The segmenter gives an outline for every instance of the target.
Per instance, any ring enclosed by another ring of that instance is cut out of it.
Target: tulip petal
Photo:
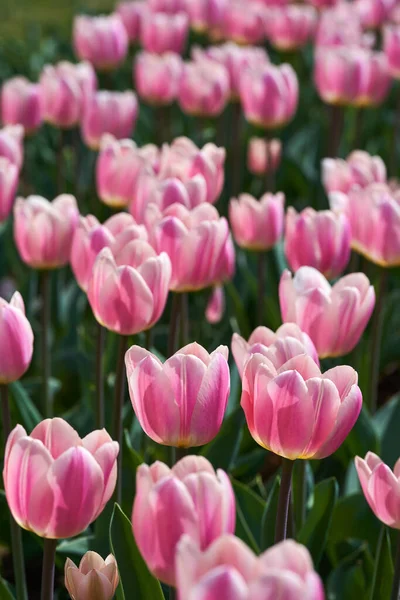
[[[111,600],[114,591],[110,582],[103,574],[95,570],[93,570],[81,578],[78,588],[78,598],[96,598],[96,600]]]
[[[303,452],[303,458],[311,457],[330,436],[333,427],[335,427],[338,413],[340,409],[340,400],[338,391],[334,384],[328,379],[312,378],[306,382],[308,392],[313,404],[314,414],[312,434],[309,443]]]
[[[53,458],[56,459],[69,448],[82,445],[81,439],[77,433],[65,420],[56,417],[52,419],[46,419],[40,422],[33,430],[30,435],[31,438],[40,440],[49,451]]]
[[[377,517],[386,524],[396,528],[400,528],[400,486],[397,480],[387,465],[382,464],[375,468],[370,477],[368,483],[368,495],[374,499],[375,506],[374,511]]]
[[[248,588],[245,582],[239,573],[234,568],[227,566],[221,566],[211,570],[201,580],[191,591],[187,600],[219,600],[223,598],[231,600],[248,600]]]

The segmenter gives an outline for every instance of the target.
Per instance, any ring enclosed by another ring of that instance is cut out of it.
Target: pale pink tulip
[[[230,0],[226,10],[224,11],[222,27],[223,36],[240,44],[256,44],[264,40],[264,20],[263,7],[258,4],[247,2],[245,11],[241,0]]]
[[[81,132],[84,142],[91,148],[97,150],[100,146],[101,141],[103,134],[108,133],[113,135],[118,139],[129,138],[135,125],[138,114],[138,104],[136,96],[132,91],[119,92],[99,91],[91,95],[85,103],[81,125]]]
[[[138,42],[140,38],[141,25],[144,13],[148,10],[146,0],[127,0],[118,3],[116,9],[126,30],[130,42]]]
[[[348,156],[346,160],[327,158],[322,161],[322,182],[327,193],[338,191],[348,193],[353,186],[364,188],[373,183],[385,183],[387,178],[385,164],[381,158],[377,156],[371,156],[367,152],[359,150],[355,150]]]
[[[282,145],[280,139],[272,139],[267,141],[266,139],[255,137],[253,137],[249,140],[247,152],[247,165],[250,172],[255,175],[263,175],[269,172],[274,173],[278,168],[281,161]]]
[[[354,8],[359,14],[364,28],[379,28],[388,18],[392,9],[396,4],[396,0],[354,0]]]
[[[184,63],[178,91],[178,102],[183,112],[198,116],[210,116],[214,117],[220,114],[225,107],[229,99],[230,93],[230,88],[229,75],[227,69],[222,65],[210,60],[204,59],[197,62],[188,62]]]
[[[339,356],[349,353],[357,344],[367,325],[375,304],[375,292],[368,279],[363,273],[353,273],[340,278],[332,287],[321,273],[314,268],[305,266],[299,269],[292,280],[292,274],[286,270],[282,275],[279,288],[280,305],[283,322],[295,322],[304,331],[309,335],[317,350],[320,358]]]
[[[179,54],[183,53],[186,45],[189,29],[189,23],[188,16],[183,12],[172,14],[148,11],[143,14],[140,32],[141,42],[144,49],[149,52],[158,54],[162,54],[166,52],[173,52]]]
[[[284,226],[284,206],[285,198],[283,193],[272,194],[267,193],[259,200],[248,194],[241,194],[238,199],[231,199],[229,206],[229,216],[234,238],[238,245],[247,249],[259,251],[269,250],[278,242],[282,235]]]
[[[73,235],[78,222],[79,214],[75,198],[67,194],[62,194],[51,202],[40,196],[32,195],[25,199],[17,198],[14,208],[14,239],[20,255],[23,261],[30,266],[37,269],[53,269],[65,265],[69,261]]]
[[[191,26],[195,31],[202,33],[206,33],[206,32],[214,38],[221,38],[225,12],[229,8],[228,0],[184,0],[184,6],[190,20]]]
[[[245,365],[250,356],[257,353],[269,357],[277,370],[279,368],[291,358],[300,354],[308,354],[319,367],[319,362],[316,349],[309,336],[305,333],[294,323],[286,323],[281,326],[275,332],[263,326],[257,327],[252,333],[247,341],[235,332],[232,337],[231,345],[231,349],[240,377],[242,377]],[[268,348],[273,345],[273,355]]]
[[[317,21],[317,12],[313,7],[293,4],[281,7],[271,7],[266,14],[265,23],[266,34],[271,44],[279,50],[288,51],[294,50],[305,45],[313,36],[315,32]]]
[[[9,161],[17,166],[20,171],[23,163],[23,146],[24,130],[21,125],[8,125],[0,129],[0,156],[8,159]]]
[[[15,292],[9,302],[0,297],[0,342],[1,346],[4,350],[0,366],[0,383],[4,385],[19,379],[27,370],[31,362],[33,351],[33,332],[30,324],[25,315],[25,308],[23,300],[19,292]]]
[[[134,72],[137,94],[148,103],[156,105],[167,105],[172,103],[176,98],[178,93],[183,66],[181,57],[177,54],[172,52],[167,52],[161,55],[145,52],[141,52],[136,55]]]
[[[152,573],[162,581],[171,585],[175,585],[175,556],[176,546],[184,533],[198,543],[202,550],[206,549],[215,539],[225,533],[233,533],[236,519],[235,498],[230,481],[226,473],[219,469],[216,474],[208,460],[200,456],[188,456],[178,461],[171,470],[163,463],[157,462],[150,466],[143,464],[137,469],[136,484],[136,495],[133,506],[132,521],[134,535],[140,551]]]
[[[127,54],[129,41],[127,32],[119,15],[115,13],[110,15],[93,16],[81,15],[75,17],[73,25],[73,42],[75,53],[81,60],[86,60],[93,64],[96,69],[103,70],[113,69],[119,66],[125,59]]]
[[[119,449],[118,443],[113,441],[105,430],[94,431],[81,439],[75,430],[62,418],[46,419],[38,424],[29,436],[21,425],[17,425],[10,434],[6,444],[3,475],[6,498],[13,517],[22,528],[32,531],[41,537],[55,539],[73,537],[85,530],[100,514],[114,491],[117,474],[117,457]]]
[[[203,445],[215,438],[222,424],[230,389],[230,378],[228,362],[228,348],[222,345],[210,354],[201,346],[196,343],[192,343],[179,350],[163,364],[156,356],[139,346],[132,346],[125,355],[125,360],[129,390],[132,405],[138,420],[146,434],[157,443],[185,448]]]
[[[215,324],[220,322],[223,316],[225,309],[225,295],[223,286],[217,284],[213,289],[206,307],[205,316],[207,320],[210,324]]]
[[[18,187],[19,175],[18,167],[6,158],[0,156],[0,222],[6,221],[12,209]]]
[[[184,4],[186,0],[147,0],[147,3],[151,10],[155,12],[162,12],[170,14],[175,14],[185,10]]]
[[[2,88],[1,95],[1,114],[2,122],[6,125],[23,125],[26,134],[32,133],[38,129],[42,122],[42,111],[40,91],[40,86],[31,82],[23,76],[18,76],[5,81]]]
[[[400,25],[388,25],[384,28],[383,37],[384,52],[387,58],[389,70],[392,76],[397,79],[400,79]]]
[[[65,577],[65,585],[70,595],[72,600],[112,600],[119,582],[119,578],[117,565],[114,556],[110,554],[104,561],[98,553],[91,551],[87,551],[83,556],[78,567],[68,557],[65,563],[64,571]]]
[[[318,24],[315,41],[317,47],[323,46],[372,47],[374,43],[374,35],[370,33],[365,33],[361,21],[360,17],[352,2],[340,2],[332,7],[322,11]]]

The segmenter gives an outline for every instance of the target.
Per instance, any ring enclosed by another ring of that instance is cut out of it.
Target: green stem
[[[174,466],[177,461],[177,450],[175,446],[171,446],[170,449],[170,464],[171,468]]]
[[[55,562],[55,556],[57,543],[57,539],[44,539],[44,551],[42,573],[42,577],[41,600],[53,600],[54,594],[54,584]]]
[[[152,346],[153,346],[153,336],[154,330],[152,327],[145,332],[145,348],[150,351]]]
[[[378,394],[380,359],[382,337],[384,316],[384,299],[386,291],[387,275],[387,269],[379,267],[380,272],[379,273],[376,292],[376,303],[372,321],[371,346],[371,368],[370,391],[370,404],[369,406],[371,414],[374,414],[377,408]]]
[[[354,135],[353,142],[352,146],[350,150],[362,149],[362,136],[363,116],[364,112],[362,108],[356,106],[355,110],[354,123]]]
[[[103,359],[105,336],[105,330],[101,324],[96,323],[97,328],[96,351],[96,370],[95,374],[96,384],[96,429],[102,429],[105,424],[104,388],[103,379],[104,378],[103,363]]]
[[[119,504],[121,503],[122,487],[122,447],[123,425],[122,418],[125,384],[126,375],[125,374],[125,355],[127,348],[128,336],[120,336],[116,371],[115,386],[113,432],[114,440],[119,443],[118,465],[117,480],[115,495],[115,501]]]
[[[258,253],[257,264],[257,272],[258,290],[257,313],[257,325],[264,325],[264,298],[265,294],[266,274],[267,263],[266,260],[267,256],[266,252],[261,251]]]
[[[396,557],[395,559],[394,574],[392,588],[391,596],[391,600],[400,600],[400,534],[399,532],[397,539]]]
[[[64,188],[65,184],[64,179],[64,150],[65,136],[65,132],[61,127],[59,130],[59,136],[57,154],[57,191],[58,195],[62,194],[65,190]]]
[[[275,536],[275,544],[286,539],[289,505],[291,490],[291,480],[294,463],[294,461],[284,458],[282,459],[282,470],[280,488],[279,492],[278,507],[276,519]]]
[[[233,115],[232,130],[232,183],[232,194],[235,198],[241,191],[242,175],[241,145],[242,125],[242,108],[240,102],[234,102],[232,106]]]
[[[293,480],[296,481],[297,485],[293,485],[294,519],[295,520],[296,532],[298,533],[302,527],[305,521],[306,513],[307,489],[306,480],[306,460],[298,460],[295,464],[293,474]]]
[[[188,293],[185,292],[180,294],[180,319],[181,331],[180,329],[181,335],[181,347],[187,345],[189,340],[189,316],[188,297]]]
[[[327,156],[335,158],[338,157],[342,132],[343,129],[344,115],[343,107],[336,105],[328,105],[330,120],[329,128],[328,143]]]
[[[50,388],[51,367],[50,356],[50,335],[51,313],[51,284],[50,271],[44,269],[41,273],[41,295],[42,305],[41,324],[42,328],[41,335],[42,349],[43,403],[43,413],[46,418],[51,418],[53,415],[53,409],[52,396]]]
[[[172,303],[170,321],[170,325],[168,341],[168,357],[171,357],[175,353],[178,348],[179,323],[180,309],[180,305],[181,301],[179,293],[173,293],[172,298]]]
[[[397,99],[394,118],[394,123],[392,139],[392,144],[389,165],[390,163],[389,174],[393,177],[397,176],[398,171],[399,158],[400,118],[400,90],[398,86],[397,91]]]
[[[267,132],[265,140],[266,142],[266,161],[265,184],[265,192],[273,192],[275,185],[275,178],[274,173],[271,167],[272,160],[269,136]]]

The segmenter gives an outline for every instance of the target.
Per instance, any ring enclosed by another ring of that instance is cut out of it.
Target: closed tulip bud
[[[220,114],[225,107],[230,95],[230,89],[229,76],[225,67],[211,60],[205,59],[199,62],[190,62],[184,63],[178,91],[178,102],[182,110],[186,113],[198,116],[207,116],[214,117]]]
[[[184,0],[148,0],[148,4],[150,8],[153,12],[162,12],[170,14],[175,14],[184,10]]]
[[[183,66],[181,57],[177,54],[172,52],[167,52],[161,55],[144,52],[140,52],[136,57],[135,62],[135,82],[138,95],[148,103],[155,105],[170,105],[176,98],[178,93],[181,75]]]
[[[119,15],[126,30],[130,42],[138,42],[140,38],[141,25],[144,13],[147,11],[147,4],[145,0],[127,0],[118,3],[116,11]]]
[[[300,267],[293,279],[291,273],[286,270],[282,275],[279,288],[280,305],[283,322],[295,322],[304,331],[309,335],[316,348],[320,358],[339,356],[349,353],[357,344],[367,325],[375,305],[375,292],[368,279],[363,273],[355,273],[347,275],[338,280],[332,287],[321,273],[312,267]]]
[[[287,64],[277,66],[271,64],[259,69],[247,69],[241,74],[240,95],[245,117],[251,123],[267,129],[279,127],[285,124],[292,119],[297,109],[298,99],[298,82],[296,74],[292,67]]]
[[[118,443],[113,441],[104,429],[95,431],[81,439],[75,430],[62,418],[46,419],[38,424],[28,436],[22,425],[17,425],[10,434],[6,444],[3,475],[6,498],[13,517],[22,528],[32,531],[40,537],[54,539],[73,537],[85,530],[99,515],[112,495],[115,487],[117,472]]]
[[[42,112],[40,92],[40,86],[30,82],[26,77],[17,76],[6,81],[3,85],[1,93],[1,112],[2,122],[6,125],[22,125],[26,134],[32,133],[38,129],[42,122]]]
[[[386,54],[389,69],[392,76],[397,79],[400,79],[400,26],[389,25],[384,28],[384,34],[383,41],[385,56]]]
[[[81,132],[84,142],[91,148],[95,150],[99,149],[102,137],[106,133],[111,134],[118,139],[129,138],[135,125],[138,114],[138,103],[135,93],[130,91],[120,92],[98,91],[90,96],[85,104],[81,126]]]
[[[312,6],[292,5],[280,7],[274,7],[268,10],[265,21],[267,38],[275,48],[285,51],[290,51],[303,46],[312,38],[315,32],[317,21],[317,12]]]
[[[236,517],[235,498],[230,481],[226,473],[220,469],[216,472],[208,460],[201,456],[187,456],[179,461],[170,470],[164,463],[156,462],[150,466],[143,464],[137,469],[136,482],[136,495],[133,506],[132,521],[133,532],[139,549],[149,568],[155,576],[165,583],[175,585],[175,554],[177,545],[183,534],[187,534],[191,538],[204,550],[217,538],[226,533],[234,533]]]
[[[221,32],[223,25],[225,12],[228,7],[228,0],[184,0],[185,8],[186,11],[189,16],[191,27],[196,31],[201,33],[208,32],[214,39],[222,37]]]
[[[309,206],[300,213],[290,206],[287,212],[285,234],[285,254],[291,270],[296,271],[302,266],[310,266],[316,268],[328,279],[334,279],[342,273],[347,265],[350,257],[350,251],[351,233],[349,220],[344,214],[331,211],[316,211]]]
[[[18,167],[7,159],[0,156],[0,222],[6,221],[11,211],[14,202],[19,180],[19,174]]]
[[[40,78],[40,85],[43,108],[43,114],[44,120],[58,127],[67,128],[73,127],[79,123],[82,116],[84,104],[86,99],[97,87],[97,81],[95,73],[90,64],[85,62],[75,65],[66,61],[63,61],[54,66],[49,65],[45,66]]]
[[[392,9],[396,4],[396,0],[355,0],[354,5],[355,10],[359,13],[363,27],[367,29],[372,28],[372,29],[379,28],[388,18]]]
[[[117,565],[114,556],[110,554],[104,561],[98,553],[92,551],[88,551],[83,555],[78,568],[68,557],[64,566],[65,579],[65,585],[70,595],[72,600],[112,600],[119,582],[119,578]]]
[[[231,199],[229,206],[229,216],[234,238],[238,245],[244,248],[252,250],[261,251],[267,250],[271,248],[278,242],[282,235],[284,224],[284,206],[285,198],[283,193],[272,194],[267,193],[259,200],[248,194],[241,194],[238,199]]]
[[[0,129],[0,157],[4,157],[17,166],[20,171],[23,163],[23,146],[24,130],[21,125],[8,125]]]
[[[235,332],[232,337],[231,348],[240,377],[242,377],[244,367],[250,356],[257,353],[269,357],[277,369],[290,359],[300,354],[309,354],[319,367],[319,362],[316,349],[309,336],[305,333],[294,323],[286,323],[281,326],[275,332],[263,326],[257,327],[252,333],[247,341]],[[269,347],[273,345],[275,354],[269,352]]]
[[[224,288],[220,285],[216,285],[213,289],[207,304],[205,315],[207,320],[210,324],[215,324],[220,322],[223,316],[225,309],[225,297]]]
[[[166,52],[173,52],[178,54],[182,54],[186,45],[189,29],[189,22],[186,13],[182,12],[176,14],[156,13],[149,11],[143,15],[141,30],[141,43],[144,49],[149,52],[158,54],[162,54]]]
[[[222,27],[223,34],[225,38],[229,39],[241,44],[256,44],[262,41],[265,37],[264,30],[264,22],[263,7],[255,3],[248,3],[243,11],[243,3],[239,0],[231,0],[227,8],[224,12]]]
[[[372,156],[363,151],[355,150],[348,156],[346,160],[327,158],[322,161],[322,182],[327,193],[339,191],[346,193],[350,191],[352,187],[357,186],[363,188],[367,187],[370,183],[382,183],[386,182],[387,177],[385,164],[381,158],[377,156]]]
[[[275,172],[279,167],[281,160],[282,145],[279,139],[266,140],[262,138],[252,137],[249,141],[247,152],[247,165],[250,172],[255,175],[262,175]]]
[[[118,14],[112,14],[92,17],[84,15],[76,16],[73,25],[73,42],[75,53],[79,59],[89,61],[96,69],[103,70],[109,70],[118,67],[125,59],[127,54],[129,41],[127,33],[121,18]]]
[[[25,315],[25,308],[23,300],[19,292],[15,292],[9,302],[0,297],[0,344],[5,349],[0,366],[0,382],[2,385],[10,383],[17,380],[26,372],[30,365],[33,352],[33,332],[30,324]]]
[[[317,47],[323,46],[372,47],[374,43],[374,35],[370,33],[364,33],[363,27],[358,13],[354,7],[354,3],[340,2],[335,6],[326,9],[321,12],[316,33],[315,43]]]
[[[69,260],[73,235],[78,222],[79,214],[75,198],[67,194],[62,194],[51,202],[40,196],[30,196],[25,199],[17,198],[14,208],[14,239],[22,260],[32,268],[41,269],[52,269],[66,265]]]

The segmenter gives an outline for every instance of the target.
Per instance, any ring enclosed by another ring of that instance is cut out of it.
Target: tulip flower
[[[287,51],[294,50],[305,45],[313,36],[316,28],[317,20],[317,12],[312,6],[292,5],[270,8],[266,14],[265,24],[267,37],[273,46],[280,50]]]
[[[0,341],[1,347],[5,349],[0,366],[0,384],[2,385],[10,383],[20,378],[26,371],[29,367],[32,358],[33,350],[33,332],[30,324],[25,315],[25,308],[23,300],[19,292],[15,292],[9,302],[0,297]]]
[[[167,52],[161,55],[154,54],[146,52],[141,52],[136,56],[135,63],[135,82],[138,95],[148,103],[158,106],[167,105],[171,104],[177,97],[182,70],[182,59],[178,54],[171,52]]]
[[[232,337],[231,348],[240,377],[242,377],[245,365],[250,356],[256,353],[269,357],[277,369],[290,359],[300,354],[308,354],[319,367],[319,362],[316,349],[309,336],[305,333],[294,323],[286,323],[281,326],[275,332],[263,326],[257,327],[252,333],[247,341],[235,332]],[[275,354],[269,352],[269,347],[273,345]]]
[[[140,37],[140,33],[141,25],[144,13],[147,11],[147,4],[145,0],[128,0],[117,3],[116,10],[120,17],[127,33],[130,42],[137,42]]]
[[[358,12],[354,7],[354,3],[340,2],[338,4],[321,12],[317,28],[315,41],[317,47],[325,46],[364,47],[372,47],[374,43],[374,35],[369,33],[365,33]]]
[[[352,187],[357,186],[363,188],[367,187],[370,183],[382,183],[386,182],[386,168],[382,159],[378,156],[372,156],[363,151],[355,150],[348,156],[346,160],[327,158],[322,161],[322,179],[324,187],[327,193],[339,191],[345,193],[349,192]]]
[[[162,54],[166,52],[173,52],[178,54],[182,54],[185,48],[189,29],[189,21],[186,13],[182,12],[175,14],[170,14],[148,11],[143,14],[140,32],[141,43],[145,51],[157,54]]]
[[[215,117],[221,113],[229,99],[230,91],[229,75],[225,67],[211,60],[205,59],[199,62],[190,62],[184,63],[178,91],[178,102],[183,112],[198,116],[206,116]]]
[[[314,6],[319,9],[332,7],[339,3],[339,0],[308,0],[310,4]]]
[[[85,15],[76,16],[73,25],[73,42],[75,53],[80,60],[88,60],[96,69],[103,70],[107,70],[117,68],[125,59],[127,54],[129,41],[127,32],[119,15],[115,14],[98,16],[93,17]]]
[[[355,0],[354,5],[355,10],[359,13],[363,27],[367,29],[370,28],[378,28],[386,21],[389,16],[390,12],[396,3],[396,0]]]
[[[223,316],[225,309],[225,297],[224,288],[220,285],[216,285],[213,289],[210,297],[206,307],[205,316],[207,320],[210,324],[215,324],[220,322]]]
[[[225,38],[241,44],[256,44],[264,40],[264,20],[263,9],[259,4],[253,3],[248,3],[243,11],[243,3],[239,0],[231,0],[223,14],[222,32]]]
[[[108,600],[112,600],[119,582],[119,578],[117,566],[114,556],[110,554],[104,561],[98,553],[92,551],[88,551],[83,555],[78,568],[68,557],[64,566],[65,579],[65,585],[70,595],[72,600]]]
[[[17,76],[6,81],[3,85],[1,93],[1,114],[2,122],[6,125],[22,125],[26,134],[32,133],[38,129],[42,122],[42,112],[40,92],[40,86],[31,82],[23,76]]]
[[[400,26],[387,25],[384,29],[383,43],[384,47],[384,51],[387,58],[388,64],[389,69],[391,74],[394,78],[399,79],[400,77]]]
[[[281,160],[282,145],[279,139],[266,140],[262,138],[252,137],[249,141],[247,152],[247,165],[250,172],[255,175],[262,175],[275,172],[279,167]]]
[[[300,268],[293,277],[289,271],[284,271],[280,280],[279,293],[282,318],[284,322],[294,322],[305,332],[309,335],[317,350],[320,358],[339,356],[349,353],[357,344],[367,325],[375,304],[375,292],[368,279],[363,273],[353,273],[340,278],[332,287],[321,273],[314,268],[305,266]]]
[[[170,470],[165,463],[157,462],[150,466],[143,464],[138,467],[136,478],[136,495],[133,506],[132,525],[136,542],[143,557],[152,573],[163,582],[171,585],[175,585],[175,556],[176,546],[184,533],[197,542],[203,551],[217,538],[226,533],[233,533],[236,519],[235,498],[230,481],[226,473],[219,469],[216,473],[207,459],[201,456],[187,456],[180,460]]]
[[[309,206],[300,213],[293,208],[289,206],[286,218],[285,241],[285,254],[291,269],[296,272],[301,266],[310,266],[316,268],[328,279],[334,279],[342,273],[347,265],[350,257],[350,250],[351,234],[349,220],[343,213],[335,213],[331,211],[316,211]]]
[[[139,422],[147,435],[159,444],[186,448],[203,445],[215,438],[221,426],[229,395],[230,387],[229,367],[227,361],[229,348],[222,346],[210,354],[201,346],[196,343],[192,343],[179,350],[163,364],[156,356],[139,346],[132,346],[125,355],[125,360],[129,390],[132,405]]]
[[[87,528],[98,516],[113,493],[116,481],[116,461],[119,449],[117,443],[112,440],[105,430],[94,431],[81,439],[75,430],[62,418],[44,420],[36,426],[29,436],[20,424],[14,428],[7,441],[5,453],[3,476],[6,498],[13,517],[22,528],[32,531],[43,538],[58,539],[76,536]]]
[[[91,148],[95,150],[99,149],[103,134],[108,133],[113,135],[118,139],[128,138],[130,137],[138,115],[138,104],[136,96],[132,91],[119,92],[99,91],[90,96],[85,104],[81,125],[81,132],[84,142]]]
[[[24,130],[21,125],[8,125],[0,129],[0,156],[8,159],[9,161],[17,166],[20,171],[23,161],[23,146]]]
[[[241,194],[238,199],[231,199],[229,206],[229,216],[234,238],[238,245],[244,248],[258,251],[271,249],[279,240],[282,236],[284,224],[284,206],[285,198],[283,193],[272,194],[268,193],[258,200],[248,194]]]
[[[215,39],[223,38],[222,30],[225,12],[228,8],[228,0],[184,0],[185,10],[189,17],[191,25],[194,31],[201,33],[208,32]]]
[[[185,10],[185,0],[148,0],[147,3],[150,9],[154,12],[163,12],[169,14],[175,14],[184,10]]]
[[[18,167],[6,158],[0,156],[0,222],[6,221],[12,209],[13,203],[15,199],[16,193],[18,187],[19,175]]]

